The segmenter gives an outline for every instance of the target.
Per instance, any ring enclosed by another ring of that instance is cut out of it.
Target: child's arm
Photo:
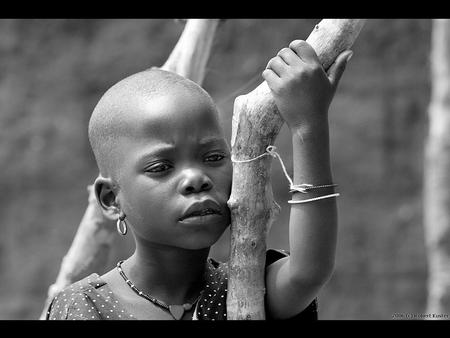
[[[306,41],[296,40],[287,48],[282,49],[275,58],[271,59],[263,76],[271,90],[280,113],[291,131],[293,146],[293,185],[303,184],[324,185],[333,183],[330,165],[328,120],[328,109],[347,61],[352,52],[348,51],[342,52],[326,74],[323,69],[313,48]],[[267,268],[266,280],[267,296],[267,309],[274,318],[287,318],[299,313],[316,297],[318,292],[331,276],[334,266],[337,226],[336,197],[299,204],[291,204],[289,230],[290,256],[274,263]],[[298,192],[293,194],[292,200],[304,200],[334,193],[334,187],[313,190],[305,194]]]

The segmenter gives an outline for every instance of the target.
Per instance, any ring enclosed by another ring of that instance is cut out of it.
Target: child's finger
[[[303,61],[307,63],[316,62],[320,62],[317,55],[315,51],[311,46],[310,44],[303,40],[294,40],[289,44],[289,48],[295,52]]]
[[[280,79],[280,78],[272,69],[268,68],[266,68],[262,73],[263,78],[267,81],[270,82],[276,81]]]
[[[269,61],[266,68],[272,69],[279,77],[282,77],[287,71],[287,66],[283,59],[282,59],[278,56],[276,56]]]
[[[277,55],[278,56],[288,65],[293,65],[297,62],[300,61],[299,57],[292,49],[288,48],[284,48],[280,50]]]
[[[334,63],[331,65],[327,73],[328,77],[333,88],[336,89],[339,82],[346,67],[347,63],[353,54],[354,53],[350,50],[345,50],[347,51],[342,52],[336,59]]]
[[[266,68],[262,73],[263,78],[265,79],[270,89],[273,90],[276,85],[280,79],[276,73],[271,69],[270,68]]]

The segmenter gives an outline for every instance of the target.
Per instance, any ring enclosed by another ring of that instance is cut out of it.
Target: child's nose
[[[185,194],[197,193],[210,190],[212,187],[212,182],[209,177],[202,172],[203,171],[193,169],[189,169],[184,172],[184,177],[181,179],[179,187],[180,193]]]

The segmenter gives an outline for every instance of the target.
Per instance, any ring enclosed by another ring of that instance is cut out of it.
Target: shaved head
[[[152,101],[163,96],[177,95],[180,90],[196,96],[207,105],[215,106],[209,94],[194,82],[174,73],[156,68],[147,70],[134,74],[118,82],[105,92],[94,109],[89,122],[89,139],[100,173],[104,177],[110,177],[117,180],[118,172],[116,168],[120,167],[120,159],[115,156],[115,150],[119,140],[123,137],[129,137],[132,132],[133,123],[139,123],[139,118],[148,112],[148,108]]]

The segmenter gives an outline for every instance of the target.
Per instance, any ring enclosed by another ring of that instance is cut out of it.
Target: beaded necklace
[[[199,296],[191,303],[185,303],[181,305],[168,305],[162,301],[159,300],[154,297],[143,292],[137,288],[125,274],[121,266],[124,260],[118,262],[116,267],[118,271],[121,276],[125,281],[130,288],[138,295],[150,301],[161,308],[170,313],[172,317],[176,320],[180,320],[183,316],[185,311],[189,311],[192,307],[200,298],[204,290],[201,291]]]

